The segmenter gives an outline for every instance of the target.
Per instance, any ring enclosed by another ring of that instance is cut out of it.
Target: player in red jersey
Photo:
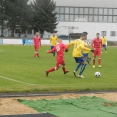
[[[35,35],[33,39],[34,43],[34,48],[35,50],[34,59],[37,55],[39,58],[39,55],[38,50],[41,45],[41,39],[39,35],[39,32],[36,32],[36,37]]]
[[[95,40],[94,38],[91,44],[92,48],[94,49],[93,58],[93,68],[95,68],[95,61],[97,55],[98,57],[98,67],[101,67],[101,51],[102,45],[102,41],[100,37],[100,34],[98,33],[97,32],[96,36]]]
[[[67,53],[68,49],[67,46],[66,46],[63,44],[61,39],[58,39],[56,46],[53,46],[55,47],[51,50],[48,50],[45,52],[50,53],[56,52],[57,53],[56,62],[56,66],[46,71],[46,77],[47,75],[47,78],[49,73],[59,69],[61,65],[62,67],[62,69],[65,75],[66,73],[70,72],[65,69],[64,55],[64,49]]]

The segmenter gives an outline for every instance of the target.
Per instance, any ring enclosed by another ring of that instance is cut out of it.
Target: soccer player
[[[103,51],[103,47],[105,50],[107,54],[106,42],[106,39],[104,35],[103,34],[102,41],[102,53]]]
[[[53,34],[50,38],[51,50],[53,49],[57,42],[58,38],[55,34],[54,32]],[[55,52],[51,53],[53,54],[53,57],[55,57]]]
[[[58,39],[56,46],[54,46],[54,47],[52,50],[48,50],[45,52],[50,53],[56,52],[57,53],[56,62],[56,66],[46,71],[46,77],[47,75],[47,78],[49,73],[59,69],[61,65],[62,67],[63,73],[65,74],[69,72],[70,71],[67,71],[65,67],[64,56],[64,50],[67,51],[68,50],[67,46],[66,46],[63,44],[61,39]]]
[[[97,55],[98,57],[98,67],[102,68],[100,67],[102,67],[101,64],[101,51],[102,45],[102,41],[100,37],[100,34],[98,32],[96,35],[96,38],[94,38],[91,44],[92,48],[94,49],[93,58],[93,68],[95,68],[95,61]]]
[[[40,57],[38,51],[38,50],[41,45],[41,39],[39,35],[39,32],[36,32],[36,36],[34,36],[33,40],[34,44],[35,54],[34,55],[34,59],[37,55],[37,57]]]
[[[81,38],[79,39],[77,39],[73,41],[68,44],[68,48],[72,45],[74,45],[73,54],[72,54],[76,62],[77,64],[78,62],[78,64],[74,71],[73,72],[74,76],[76,77],[77,76],[76,73],[81,66],[81,69],[78,75],[78,77],[82,78],[86,78],[83,76],[82,75],[82,74],[84,71],[86,67],[86,64],[84,58],[82,54],[82,50],[87,50],[88,52],[92,51],[92,52],[94,51],[89,48],[85,46],[87,44],[82,40],[85,40],[87,35],[86,33],[82,33],[81,36]]]

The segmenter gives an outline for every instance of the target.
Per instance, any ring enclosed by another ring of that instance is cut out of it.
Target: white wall
[[[74,6],[72,7],[76,6],[79,7],[77,6],[84,7],[104,7],[117,8],[117,0],[53,0],[56,2],[56,6]]]
[[[97,23],[81,22],[59,22],[58,26],[57,27],[57,32],[58,30],[57,34],[60,35],[68,35],[68,31],[70,26],[73,26],[74,28],[73,33],[81,33],[85,31],[89,33],[88,34],[87,39],[92,40],[96,35],[96,33],[100,33],[101,35],[101,31],[107,31],[107,37],[106,35],[107,40],[112,41],[117,41],[117,23]],[[116,31],[116,36],[114,37],[110,36],[110,31]]]

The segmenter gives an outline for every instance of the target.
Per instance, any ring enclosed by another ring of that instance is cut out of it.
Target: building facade
[[[100,33],[102,35],[100,36],[105,35],[109,41],[117,41],[117,0],[54,0],[56,3],[56,7],[55,12],[57,12],[57,21],[58,19],[57,34],[60,35],[68,35],[71,33],[77,33],[88,32],[88,36],[87,39],[91,40],[95,37],[96,33]]]

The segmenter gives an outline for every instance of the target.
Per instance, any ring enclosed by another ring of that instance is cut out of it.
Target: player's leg
[[[95,63],[97,54],[97,50],[95,50],[93,54],[93,68],[95,68]]]
[[[65,65],[64,59],[62,63],[61,62],[63,73],[65,74],[69,72],[69,70],[66,70]]]
[[[78,62],[78,64],[73,72],[74,76],[76,77],[77,76],[76,73],[80,67],[81,65],[81,63],[79,63],[79,58],[75,57],[74,58],[76,62],[77,64]]]
[[[100,67],[102,67],[101,64],[101,51],[99,49],[98,54],[98,67],[102,68]]]
[[[46,75],[48,78],[48,74],[51,72],[58,70],[60,68],[61,64],[57,61],[56,66],[52,68],[50,68],[50,69],[46,71]]]
[[[38,49],[39,51],[39,46],[36,47],[37,56],[40,57],[39,54]]]
[[[106,52],[107,53],[106,43],[104,47]]]
[[[83,58],[81,58],[81,69],[79,74],[78,77],[83,78],[85,77],[83,76],[82,75],[86,67],[86,64]]]
[[[55,52],[52,53],[53,57],[55,57]],[[55,46],[51,46],[51,51],[54,47]]]
[[[84,53],[86,54],[83,54],[85,62],[86,61],[89,65],[90,63],[91,58],[88,57],[88,53]]]
[[[34,59],[37,55],[36,48],[36,45],[34,45],[35,52],[34,55]]]

